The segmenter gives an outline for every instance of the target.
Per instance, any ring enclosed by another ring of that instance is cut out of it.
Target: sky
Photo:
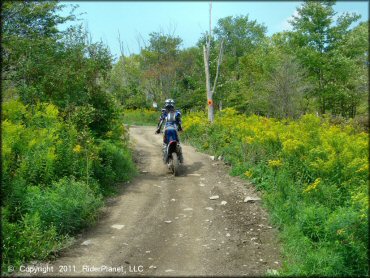
[[[203,33],[209,29],[209,1],[74,1],[63,1],[63,4],[68,6],[63,11],[66,15],[71,9],[70,3],[79,6],[74,14],[84,13],[78,16],[79,20],[89,31],[93,41],[102,41],[109,47],[112,54],[116,57],[120,56],[119,35],[124,47],[124,54],[128,55],[140,52],[140,47],[144,47],[147,42],[151,32],[162,32],[180,37],[183,41],[181,48],[194,46]],[[266,26],[268,35],[285,30],[290,28],[288,21],[302,2],[289,1],[212,1],[212,28],[216,25],[218,19],[228,16],[248,15],[250,20],[254,20]],[[357,13],[362,16],[360,21],[369,20],[368,1],[338,1],[333,9],[340,14],[344,12]]]

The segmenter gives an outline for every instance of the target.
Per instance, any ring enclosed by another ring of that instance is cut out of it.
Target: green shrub
[[[128,149],[128,147],[121,143],[108,140],[99,140],[99,160],[94,161],[93,169],[94,173],[94,177],[98,180],[101,185],[103,195],[107,189],[108,191],[117,182],[121,182],[129,180],[134,175],[135,171],[135,167],[132,161],[131,153]]]
[[[39,187],[35,186],[28,187],[26,205],[28,213],[38,213],[41,221],[45,227],[54,226],[59,234],[72,234],[94,222],[97,216],[97,209],[103,205],[102,198],[91,189],[89,185],[84,182],[79,182],[68,178],[64,178],[56,182],[54,182],[51,187],[43,189]]]
[[[327,207],[317,204],[318,205],[313,205],[305,207],[298,213],[297,217],[297,221],[303,234],[311,240],[315,242],[322,241],[326,241],[325,224],[331,211]]]
[[[339,207],[329,215],[324,225],[324,227],[328,236],[328,240],[337,254],[344,258],[344,266],[347,270],[349,275],[353,275],[360,276],[368,270],[367,265],[368,259],[367,255],[368,247],[367,243],[368,241],[368,217],[361,215],[361,212],[351,207]]]
[[[65,176],[69,177],[73,176],[77,179],[81,178],[85,178],[86,169],[85,156],[84,156],[80,141],[84,141],[79,138],[79,134],[76,128],[73,124],[69,123],[63,125],[58,131],[58,139],[55,143],[55,155],[56,157],[54,161],[55,177],[57,178],[61,178]]]
[[[4,118],[2,122],[2,148],[2,206],[7,212],[2,215],[3,224],[4,252],[3,265],[25,263],[31,259],[45,259],[48,254],[57,248],[65,235],[72,235],[95,221],[99,208],[103,205],[102,194],[111,193],[115,182],[128,180],[135,171],[130,151],[127,145],[128,135],[117,114],[120,110],[110,107],[115,111],[104,111],[104,107],[110,104],[111,99],[103,97],[107,101],[93,108],[92,106],[72,108],[61,113],[54,105],[46,103],[38,103],[33,106],[25,105],[18,101],[11,100],[3,104]]]
[[[90,102],[94,108],[93,117],[89,127],[93,133],[96,137],[101,137],[107,132],[112,129],[112,127],[114,124],[115,120],[120,119],[122,112],[120,107],[117,102],[111,94],[101,91],[97,91],[91,95]]]
[[[320,273],[320,276],[341,276],[346,271],[344,265],[344,258],[342,257],[331,248],[324,245],[314,246],[311,244],[309,239],[302,235],[298,228],[292,229],[282,231],[282,237],[286,243],[284,246],[284,253],[286,260],[280,273],[289,276],[309,276],[315,273]]]
[[[7,269],[7,266],[11,265],[17,267],[24,262],[34,259],[42,260],[47,258],[48,255],[60,249],[64,240],[58,235],[54,226],[50,226],[45,227],[40,219],[38,212],[30,214],[25,214],[21,220],[14,223],[8,221],[6,216],[7,212],[3,211],[2,222],[2,268],[5,273]]]
[[[7,194],[3,196],[3,203],[6,204],[8,209],[12,212],[8,218],[11,222],[15,222],[21,218],[25,211],[24,204],[26,199],[27,193],[26,187],[27,185],[24,179],[20,178],[15,178],[8,183],[4,183],[2,189]]]
[[[18,100],[14,100],[3,103],[2,110],[3,114],[3,118],[8,120],[14,123],[24,122],[27,112],[27,107]]]

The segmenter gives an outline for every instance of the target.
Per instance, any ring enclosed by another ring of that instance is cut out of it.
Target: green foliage
[[[179,52],[180,52],[179,48],[183,40],[170,34],[166,34],[155,32],[149,33],[149,45],[141,51],[142,61],[141,67],[144,79],[142,81],[146,89],[148,98],[154,101],[159,102],[172,96],[174,90],[177,86],[177,76],[179,62],[178,61]]]
[[[141,69],[141,65],[142,57],[138,55],[133,55],[129,57],[120,57],[119,61],[114,65],[109,78],[109,90],[114,94],[116,98],[125,109],[130,109],[147,108],[151,105],[146,99],[145,92],[145,88],[142,81],[143,77],[143,73]]]
[[[84,227],[94,222],[96,218],[96,212],[98,208],[102,206],[101,196],[93,191],[89,185],[84,182],[78,182],[72,179],[65,178],[53,183],[50,187],[43,189],[36,186],[27,187],[27,199],[25,204],[27,212],[32,213],[37,212],[44,227],[54,226],[58,234],[72,234]]]
[[[160,56],[160,58],[164,59],[168,58],[166,56],[170,57],[176,55],[176,52],[178,52],[178,48],[182,41],[179,37],[174,37],[166,35],[157,32],[153,32],[149,34],[149,43],[148,50],[153,52]]]
[[[16,265],[27,262],[32,259],[46,259],[47,255],[58,250],[66,234],[72,235],[93,222],[97,217],[98,209],[102,204],[102,195],[112,183],[129,179],[134,170],[130,151],[127,144],[128,136],[122,124],[122,110],[114,94],[108,92],[106,83],[112,66],[112,56],[107,48],[102,42],[94,43],[88,40],[88,34],[81,25],[71,26],[62,32],[58,30],[58,25],[75,19],[74,15],[63,17],[58,14],[63,6],[56,1],[48,2],[6,2],[2,6],[2,17],[4,21],[2,41],[2,89],[4,93],[2,132],[2,190],[2,209],[7,210],[2,216],[5,232],[3,249],[5,254],[2,267],[6,269],[8,264]],[[109,171],[110,177],[104,171],[105,166]]]
[[[258,46],[258,45],[263,39],[265,35],[267,28],[263,24],[259,24],[256,20],[249,20],[248,15],[244,16],[240,16],[234,17],[230,16],[223,18],[219,19],[217,26],[214,30],[218,40],[225,39],[225,49],[226,53],[230,53],[232,56],[239,57],[243,56],[245,53]]]
[[[215,35],[210,40],[210,75],[215,77],[218,57],[222,40],[225,44],[214,96],[214,107],[220,109],[227,107],[233,107],[239,112],[249,115],[256,114],[269,117],[284,118],[296,118],[306,113],[330,114],[334,117],[354,118],[358,115],[363,116],[367,114],[368,68],[367,64],[368,22],[363,22],[351,28],[359,20],[359,16],[349,13],[336,16],[333,7],[336,1],[307,1],[297,8],[297,14],[292,20],[293,30],[274,34],[270,37],[266,35],[266,27],[262,24],[250,19],[248,15],[230,16],[219,19],[213,30]],[[206,101],[203,48],[208,38],[208,33],[202,34],[196,46],[180,50],[181,39],[172,35],[152,32],[147,46],[138,54],[120,58],[111,74],[110,89],[119,99],[126,109],[149,109],[153,101],[160,103],[166,98],[170,97],[175,99],[179,108],[185,111],[198,111],[207,109]]]
[[[281,231],[286,261],[281,273],[287,275],[357,275],[366,275],[368,271],[367,257],[368,231],[368,133],[358,132],[349,124],[333,125],[328,118],[322,118],[312,115],[306,115],[297,120],[278,120],[271,118],[238,115],[234,109],[226,109],[216,115],[215,122],[211,125],[207,124],[205,115],[200,113],[191,113],[183,118],[184,138],[199,148],[217,156],[222,155],[226,161],[232,165],[231,175],[240,175],[251,180],[259,190],[263,191],[264,203],[270,211],[271,219]]]
[[[131,154],[128,150],[126,146],[121,143],[117,143],[107,140],[99,140],[99,160],[94,162],[93,168],[94,176],[99,182],[102,185],[101,190],[104,195],[115,183],[127,181],[132,178],[136,171],[131,158]]]
[[[136,110],[125,110],[124,112],[123,121],[125,124],[134,125],[145,125],[154,126],[158,123],[161,111],[146,110],[142,109],[138,109]]]
[[[23,180],[26,184],[41,185],[47,185],[52,181],[66,175],[75,175],[80,168],[82,163],[77,154],[72,151],[77,143],[77,132],[74,126],[70,124],[64,124],[59,115],[58,109],[52,104],[39,103],[30,111],[28,106],[22,104],[18,101],[11,101],[3,104],[4,112],[4,120],[2,124],[2,128],[4,132],[3,141],[3,180],[5,185],[10,184],[12,179],[19,180]]]
[[[93,117],[91,122],[89,125],[90,128],[95,135],[95,136],[100,137],[113,128],[117,123],[117,122],[121,121],[121,116],[122,112],[121,108],[117,103],[113,96],[107,93],[103,92],[96,92],[91,98],[90,102],[94,108]]]
[[[3,221],[7,235],[4,245],[6,260],[3,260],[3,267],[10,263],[14,265],[33,259],[45,259],[46,256],[60,247],[66,234],[73,235],[82,228],[92,223],[97,217],[98,209],[102,204],[101,193],[106,193],[107,189],[115,182],[128,180],[135,171],[128,146],[121,140],[127,140],[127,134],[119,120],[118,113],[107,115],[107,125],[110,129],[100,129],[101,139],[95,139],[92,131],[86,126],[94,120],[94,110],[89,107],[77,107],[69,113],[63,115],[55,105],[48,103],[37,103],[33,106],[22,104],[18,99],[3,103],[2,142],[3,143],[2,160],[3,207],[8,211],[3,216]],[[31,244],[26,246],[27,241]]]
[[[3,210],[2,219],[2,262],[3,272],[6,272],[6,266],[11,265],[16,268],[20,266],[23,262],[38,259],[42,260],[47,258],[48,255],[59,250],[62,246],[63,239],[58,236],[56,229],[52,226],[45,227],[41,221],[38,213],[29,214],[25,214],[20,222],[13,223],[8,221],[7,218],[9,211]]]
[[[364,32],[359,39],[359,27],[354,30],[350,30],[350,26],[357,21],[361,17],[359,15],[346,13],[339,16],[335,19],[336,14],[333,8],[335,1],[307,1],[297,9],[297,16],[293,16],[291,23],[293,27],[293,31],[290,35],[291,51],[295,53],[310,74],[310,79],[314,87],[314,95],[318,103],[319,110],[323,115],[329,111],[335,115],[340,115],[348,117],[355,117],[360,102],[366,98],[365,88],[366,84],[365,80],[360,81],[358,77],[364,75],[358,73],[364,69],[365,65],[364,55],[368,50]],[[351,41],[355,40],[360,43],[353,49],[345,46]],[[362,61],[362,65],[356,63],[360,58]],[[355,88],[354,83],[361,87]]]

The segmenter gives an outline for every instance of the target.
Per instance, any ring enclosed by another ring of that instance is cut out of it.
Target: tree
[[[280,60],[269,76],[269,81],[265,85],[269,94],[268,98],[269,102],[269,112],[273,116],[279,118],[291,118],[298,117],[303,112],[302,105],[305,94],[310,90],[310,86],[305,79],[305,73],[298,63],[292,56],[282,55]]]
[[[166,98],[171,97],[176,89],[178,74],[178,61],[177,59],[180,51],[179,48],[182,42],[180,38],[172,35],[155,32],[149,34],[150,37],[148,46],[142,50],[141,55],[143,60],[141,65],[144,72],[144,82],[146,90],[147,98],[151,99],[157,102],[163,101]]]
[[[175,101],[176,99],[177,106],[186,111],[193,110],[204,110],[205,105],[203,105],[207,102],[207,98],[204,92],[204,63],[203,54],[200,47],[191,47],[180,51],[178,59],[178,82],[176,94],[174,96]]]
[[[368,47],[369,29],[368,22],[362,22],[345,35],[341,45],[338,45],[337,49],[334,53],[338,62],[334,66],[335,68],[337,82],[340,84],[344,84],[342,91],[344,91],[345,97],[340,99],[340,101],[336,105],[338,111],[337,114],[341,113],[343,116],[354,117],[359,113],[367,114],[368,110],[368,104],[367,100],[368,94],[368,71],[369,67],[368,56]]]
[[[111,122],[116,116],[117,106],[105,90],[105,83],[111,67],[112,57],[107,47],[100,42],[92,43],[87,33],[81,26],[72,26],[62,32],[58,30],[58,25],[69,21],[75,18],[74,16],[60,17],[57,12],[64,6],[55,1],[49,2],[36,2],[32,1],[20,2],[6,2],[3,6],[3,16],[5,20],[3,28],[3,47],[4,67],[2,68],[3,88],[7,99],[12,98],[18,98],[25,104],[30,104],[32,111],[39,102],[50,102],[58,106],[62,114],[70,119],[78,111],[88,106],[92,108],[90,127],[94,133],[103,133],[109,129]]]
[[[358,15],[345,13],[339,16],[334,25],[334,18],[336,14],[333,8],[335,1],[306,1],[302,6],[297,9],[298,15],[293,17],[291,23],[293,27],[293,31],[291,34],[291,42],[295,47],[295,52],[301,62],[308,70],[315,83],[315,88],[314,93],[319,103],[319,110],[323,114],[330,110],[335,114],[340,113],[345,114],[345,107],[338,109],[338,103],[345,103],[348,94],[347,90],[342,88],[348,88],[348,82],[337,77],[342,76],[348,67],[347,66],[350,61],[345,55],[341,55],[339,49],[347,35],[350,33],[349,27],[360,18]]]
[[[220,78],[218,88],[218,93],[215,98],[221,107],[223,103],[226,105],[237,105],[239,111],[245,111],[247,105],[246,100],[248,91],[243,89],[243,83],[240,79],[245,73],[242,69],[241,59],[246,55],[252,53],[257,49],[258,49],[265,39],[266,27],[263,25],[249,19],[248,15],[233,17],[231,16],[219,19],[214,31],[216,39],[216,45],[223,41],[224,41],[224,46],[223,65],[220,71]]]
[[[225,39],[225,54],[237,58],[241,57],[246,53],[252,50],[260,44],[264,38],[266,33],[267,29],[264,25],[260,24],[255,20],[249,20],[249,15],[243,16],[235,16],[237,17],[229,16],[224,18],[220,18],[214,31],[216,36],[217,40]]]
[[[52,63],[50,56],[58,50],[58,45],[57,40],[61,38],[61,34],[57,28],[58,24],[64,23],[74,19],[74,16],[61,17],[57,13],[63,6],[56,2],[35,2],[31,1],[17,2],[5,1],[2,6],[2,17],[3,21],[2,36],[2,70],[3,90],[5,93],[10,90],[13,94],[9,97],[14,97],[13,93],[16,91],[21,94],[25,95],[29,102],[35,103],[36,99],[43,98],[43,93],[37,86],[45,74],[51,72]]]
[[[214,79],[213,87],[212,88],[210,73],[210,52],[212,33],[212,27],[211,23],[212,13],[212,2],[210,2],[209,15],[209,35],[205,45],[203,45],[204,66],[205,70],[206,84],[207,99],[208,107],[208,119],[212,124],[214,120],[214,110],[213,95],[215,91],[219,72],[220,65],[222,60],[223,50],[223,40],[221,40],[220,48],[217,63],[216,73]]]
[[[121,56],[117,63],[114,65],[110,75],[109,84],[109,91],[119,100],[121,104],[124,108],[129,109],[147,108],[151,105],[147,101],[145,90],[143,83],[145,82],[143,73],[141,69],[141,65],[142,57],[139,55],[132,55],[128,57]]]

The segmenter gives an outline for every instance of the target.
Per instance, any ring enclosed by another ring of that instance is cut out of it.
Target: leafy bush
[[[107,140],[99,140],[99,160],[95,161],[93,166],[94,176],[99,182],[101,186],[104,195],[105,190],[110,188],[117,182],[121,182],[129,180],[133,176],[135,172],[135,168],[128,148],[121,143],[119,143]]]
[[[368,209],[368,133],[360,132],[350,124],[334,125],[329,118],[322,118],[312,115],[305,115],[297,120],[279,120],[252,115],[248,117],[238,114],[232,109],[226,109],[216,115],[214,124],[209,125],[205,113],[192,113],[183,118],[184,138],[199,148],[215,155],[222,155],[226,161],[232,165],[231,174],[238,175],[253,181],[258,189],[264,191],[264,202],[270,211],[273,221],[281,230],[284,241],[286,262],[282,273],[290,275],[364,275],[368,273],[367,255],[368,235],[367,231],[368,223],[367,213]],[[304,256],[297,253],[306,250]]]
[[[85,182],[78,182],[68,178],[64,178],[59,181],[53,183],[51,187],[45,189],[35,186],[28,187],[27,193],[26,208],[29,213],[33,213],[37,212],[40,216],[41,221],[45,227],[50,226],[54,226],[59,234],[72,234],[89,224],[93,223],[96,218],[96,212],[98,208],[102,206],[102,201],[101,196],[97,195]]]
[[[100,91],[96,91],[91,97],[90,101],[94,107],[94,111],[92,120],[89,126],[93,133],[98,137],[102,136],[111,129],[117,120],[121,121],[121,117],[122,113],[121,109],[117,102],[112,95],[105,92]]]
[[[20,264],[33,259],[45,259],[47,255],[60,247],[66,235],[72,235],[82,228],[94,222],[97,216],[98,210],[103,204],[102,195],[107,193],[107,189],[118,181],[124,181],[130,178],[135,171],[129,148],[123,141],[128,139],[127,132],[117,118],[107,118],[103,121],[106,126],[93,132],[87,126],[94,121],[94,110],[89,107],[76,107],[70,114],[65,112],[61,113],[55,105],[46,103],[39,103],[33,106],[25,105],[18,101],[12,100],[3,104],[3,117],[2,127],[3,135],[2,168],[3,202],[2,207],[6,212],[2,215],[3,227],[4,249],[3,268],[7,269],[8,264]]]
[[[30,214],[25,214],[21,221],[14,223],[9,222],[6,216],[7,212],[3,211],[2,220],[2,267],[7,269],[5,266],[10,265],[17,267],[26,261],[29,261],[33,259],[46,259],[49,254],[59,250],[61,248],[63,240],[57,233],[55,227],[51,226],[44,227],[37,212]]]

